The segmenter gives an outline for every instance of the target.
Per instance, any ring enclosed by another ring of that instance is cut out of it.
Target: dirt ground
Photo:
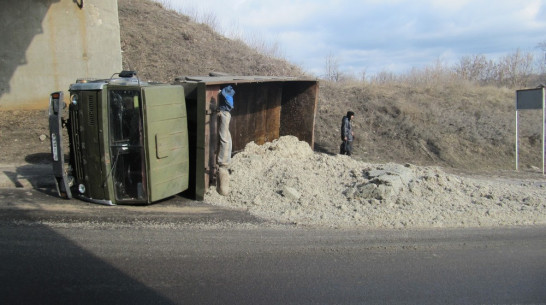
[[[28,110],[0,111],[0,145],[2,153],[0,155],[0,164],[49,163],[51,158],[50,155],[50,142],[48,122],[48,112],[46,108],[42,110]]]

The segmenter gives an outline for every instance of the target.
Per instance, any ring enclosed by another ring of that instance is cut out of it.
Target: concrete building
[[[67,91],[69,84],[80,78],[104,78],[122,70],[118,9],[117,0],[1,0],[0,8],[0,111],[12,109],[46,109],[49,102],[49,93],[56,91]]]

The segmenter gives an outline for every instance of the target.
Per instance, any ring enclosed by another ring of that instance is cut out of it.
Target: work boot
[[[218,175],[217,190],[219,194],[225,196],[229,194],[229,188],[230,178],[228,168],[220,166],[218,170]]]

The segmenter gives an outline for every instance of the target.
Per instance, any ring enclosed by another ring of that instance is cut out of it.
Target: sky
[[[483,55],[492,60],[520,51],[534,53],[537,58],[545,56],[537,46],[540,42],[546,42],[546,0],[363,0],[359,1],[337,0],[158,0],[187,15],[214,21],[219,32],[229,37],[242,37],[255,42],[277,47],[281,57],[317,76],[325,75],[326,58],[335,59],[341,72],[360,77],[364,74],[373,75],[380,72],[405,73],[414,68],[421,69],[439,62],[446,65],[454,65],[464,56]]]

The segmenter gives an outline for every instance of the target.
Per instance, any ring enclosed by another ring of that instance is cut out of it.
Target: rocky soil
[[[381,228],[464,227],[546,224],[546,181],[535,175],[537,179],[495,176],[471,176],[449,173],[438,167],[425,167],[408,164],[375,164],[359,161],[347,156],[326,154],[314,152],[306,142],[299,141],[294,137],[288,136],[262,146],[252,143],[248,144],[244,151],[234,156],[230,169],[230,193],[226,196],[220,196],[212,186],[204,200],[215,205],[246,209],[254,215],[282,223],[289,223],[306,226]]]

